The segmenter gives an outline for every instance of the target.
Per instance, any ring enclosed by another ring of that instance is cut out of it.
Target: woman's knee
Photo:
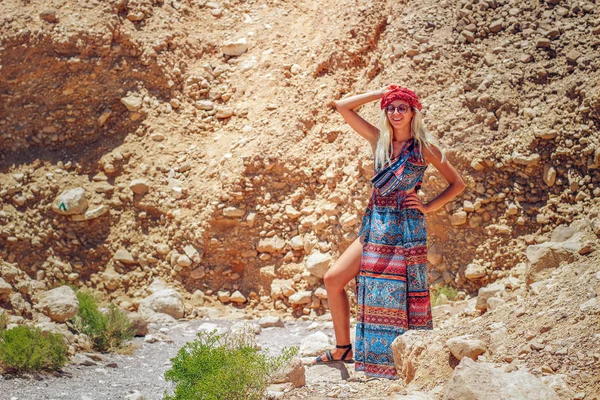
[[[349,280],[345,276],[346,274],[337,273],[336,269],[333,268],[325,273],[323,280],[327,290],[330,291],[339,291],[344,289]]]
[[[340,284],[339,283],[340,279],[339,275],[334,272],[330,269],[325,274],[323,280],[327,290],[332,290],[339,289]]]

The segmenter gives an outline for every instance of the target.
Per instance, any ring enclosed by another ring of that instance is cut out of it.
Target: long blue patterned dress
[[[408,192],[419,189],[427,166],[418,145],[412,139],[407,141],[399,155],[377,173],[373,180],[375,187],[363,219],[359,235],[365,233],[360,272],[356,278],[357,302],[358,306],[355,349],[356,371],[363,371],[369,376],[397,379],[392,351],[390,346],[394,339],[409,329],[433,329],[427,271],[426,224],[424,214],[415,209],[408,209],[401,206]]]

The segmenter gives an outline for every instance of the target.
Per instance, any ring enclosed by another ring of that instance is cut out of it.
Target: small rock
[[[50,23],[54,23],[58,22],[58,19],[56,15],[56,10],[52,9],[46,9],[39,13],[40,19]]]
[[[285,326],[283,321],[280,317],[274,316],[263,316],[258,322],[259,326],[263,328],[274,327],[284,328]]]
[[[135,336],[145,336],[148,332],[148,323],[138,312],[133,312],[128,314],[128,316],[132,324],[132,328]]]
[[[274,383],[282,383],[291,382],[294,388],[305,386],[306,384],[305,368],[300,358],[293,358],[287,366],[282,370],[275,373],[272,379]]]
[[[535,41],[536,48],[550,48],[551,46],[551,42],[549,39],[545,38],[540,38]]]
[[[478,293],[477,302],[475,308],[481,311],[487,311],[487,303],[488,299],[494,296],[499,292],[505,289],[504,285],[499,283],[495,283],[488,286],[480,288]]]
[[[261,239],[258,244],[256,249],[258,252],[275,253],[282,251],[285,247],[286,242],[282,239],[277,236],[274,236],[270,238]]]
[[[469,43],[473,43],[475,39],[474,33],[470,31],[466,30],[462,30],[461,34]]]
[[[489,29],[492,33],[496,33],[500,32],[503,28],[503,20],[499,19],[501,20],[495,20],[489,25]]]
[[[230,301],[232,302],[242,304],[240,303],[244,303],[248,300],[242,294],[240,291],[235,291],[230,297]]]
[[[113,257],[116,260],[121,262],[125,264],[137,264],[137,262],[131,254],[130,252],[125,249],[121,248],[116,251]]]
[[[459,211],[451,215],[451,223],[453,226],[457,226],[465,224],[467,221],[467,213],[464,211]]]
[[[177,259],[176,264],[183,267],[188,267],[192,265],[192,260],[186,255],[180,255]]]
[[[142,106],[143,102],[143,98],[133,95],[132,95],[122,98],[121,99],[121,103],[125,105],[127,109],[131,112],[136,112],[140,110]]]
[[[196,108],[197,108],[201,110],[210,111],[214,109],[214,104],[212,101],[208,100],[200,100],[195,102]]]
[[[295,293],[289,297],[289,300],[290,304],[297,305],[301,305],[310,303],[312,300],[312,292],[310,291],[301,291],[296,293]]]
[[[461,360],[465,357],[468,357],[474,360],[476,360],[478,356],[485,353],[487,349],[483,341],[476,339],[472,339],[467,335],[449,339],[446,343],[452,354],[456,359]]]
[[[61,215],[67,215],[82,214],[86,211],[88,204],[85,194],[85,189],[81,188],[76,188],[62,191],[55,199],[52,205],[52,210]]]
[[[131,182],[129,186],[132,191],[136,194],[144,194],[148,192],[149,190],[149,186],[148,182],[144,179],[136,179],[132,181]]]
[[[485,267],[478,264],[472,263],[467,265],[465,272],[465,277],[470,280],[473,280],[482,278],[486,276],[486,269]]]
[[[0,278],[0,299],[4,299],[9,297],[12,293],[13,292],[12,287],[12,286],[5,281],[1,276]]]
[[[71,362],[71,363],[75,365],[88,366],[96,366],[97,364],[96,362],[87,356],[83,354],[77,353],[72,357]]]
[[[227,41],[223,43],[222,48],[222,54],[229,56],[239,56],[248,51],[248,44],[246,38],[242,38],[235,41]]]
[[[232,117],[234,114],[234,112],[233,108],[227,107],[221,107],[217,109],[215,116],[215,117],[219,119],[224,119]]]
[[[233,207],[227,207],[223,209],[223,215],[227,217],[237,218],[242,217],[245,215],[245,210],[240,209]]]
[[[100,206],[87,210],[84,214],[83,219],[85,220],[89,220],[101,217],[103,215],[109,212],[109,208],[105,205],[100,205]],[[72,216],[76,218],[77,215]]]
[[[576,64],[578,59],[582,56],[582,53],[577,50],[573,49],[566,54],[566,58],[568,62]]]
[[[218,300],[222,302],[223,303],[227,303],[230,301],[230,297],[231,293],[228,291],[218,291],[217,296]]]

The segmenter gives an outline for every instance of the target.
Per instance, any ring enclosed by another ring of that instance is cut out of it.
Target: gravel
[[[105,354],[93,353],[94,357],[101,357],[101,361],[94,361],[95,365],[87,366],[70,364],[59,373],[53,374],[40,374],[23,377],[0,376],[0,399],[13,400],[86,400],[143,399],[147,400],[162,399],[165,391],[172,390],[172,384],[165,381],[164,374],[170,367],[170,360],[186,342],[194,340],[199,329],[214,329],[225,330],[237,321],[228,320],[196,320],[183,321],[171,326],[164,326],[150,334],[164,339],[154,343],[146,343],[143,338],[135,338],[134,343],[137,348],[133,355]],[[257,339],[259,346],[272,354],[277,354],[284,347],[299,346],[301,339],[317,327],[308,322],[286,322],[284,328],[263,328]],[[330,323],[320,323],[318,328],[331,334]]]

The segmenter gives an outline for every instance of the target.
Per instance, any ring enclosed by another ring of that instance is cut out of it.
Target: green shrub
[[[46,369],[56,370],[65,365],[67,361],[67,347],[62,336],[57,333],[43,332],[39,329],[25,326],[19,326],[6,330],[0,331],[0,360],[5,368],[9,371],[22,372]]]
[[[126,342],[134,337],[134,332],[132,324],[127,315],[111,303],[108,307],[108,311],[104,313],[98,308],[98,301],[95,296],[87,292],[81,291],[75,292],[79,302],[79,310],[78,314],[74,319],[74,325],[79,332],[88,335],[92,341],[95,349],[104,352],[117,350],[123,347]]]
[[[431,293],[432,297],[431,299],[432,303],[432,306],[435,306],[443,304],[442,300],[444,295],[449,301],[453,301],[457,298],[458,293],[457,289],[449,285],[445,285],[432,289]]]
[[[250,335],[229,334],[221,335],[214,332],[201,332],[197,334],[198,338],[182,347],[175,358],[171,359],[173,367],[164,373],[166,380],[175,383],[174,395],[170,396],[165,394],[165,400],[259,400],[263,398],[263,394],[273,373],[285,366],[297,354],[298,348],[284,348],[280,356],[270,356],[257,350],[254,342]]]

